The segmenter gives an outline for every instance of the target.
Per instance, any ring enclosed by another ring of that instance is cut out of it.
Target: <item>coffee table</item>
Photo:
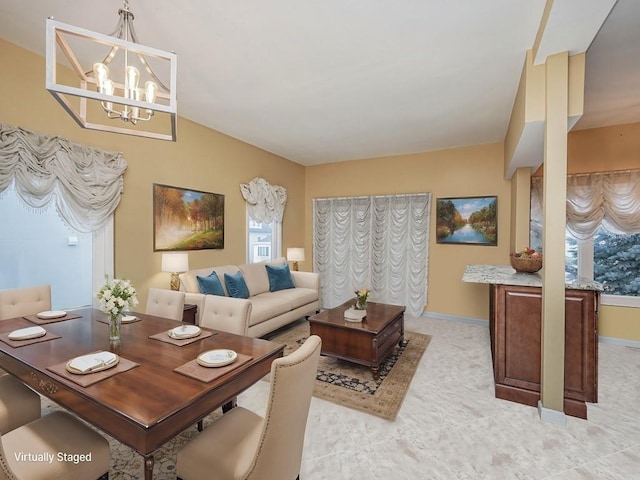
[[[379,367],[382,362],[393,350],[395,346],[403,344],[404,340],[404,315],[405,307],[373,302],[367,302],[367,315],[361,322],[346,321],[343,313],[354,304],[354,300],[350,300],[339,306],[309,317],[310,333],[320,336],[322,340],[322,347],[321,354],[342,359],[371,367],[374,379],[379,379]]]

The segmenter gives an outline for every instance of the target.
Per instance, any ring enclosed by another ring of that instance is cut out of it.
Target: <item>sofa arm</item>
[[[292,271],[291,270],[291,274],[295,287],[302,288],[307,288],[314,289],[319,292],[320,288],[320,283],[319,274],[314,272]]]
[[[249,322],[251,313],[252,305],[251,301],[247,299],[210,295],[206,295],[204,306],[200,318],[199,325],[205,327],[224,331],[240,335],[248,335]]]

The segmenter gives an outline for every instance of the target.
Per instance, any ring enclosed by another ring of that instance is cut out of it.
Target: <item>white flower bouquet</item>
[[[111,281],[107,280],[97,293],[97,297],[100,302],[100,310],[111,317],[119,315],[123,312],[126,307],[132,308],[138,304],[135,288],[131,285],[130,281],[115,278]]]

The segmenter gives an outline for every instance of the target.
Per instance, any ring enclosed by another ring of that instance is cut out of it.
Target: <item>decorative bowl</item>
[[[534,273],[539,271],[542,267],[542,256],[536,257],[515,257],[514,254],[510,254],[510,261],[511,265],[518,273]]]

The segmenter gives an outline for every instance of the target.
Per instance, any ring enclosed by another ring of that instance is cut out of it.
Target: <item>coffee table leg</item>
[[[371,369],[373,376],[374,380],[379,380],[379,366],[372,366]]]
[[[145,465],[144,476],[145,480],[153,480],[153,475],[154,457],[153,455],[149,455],[144,457],[144,467]]]

